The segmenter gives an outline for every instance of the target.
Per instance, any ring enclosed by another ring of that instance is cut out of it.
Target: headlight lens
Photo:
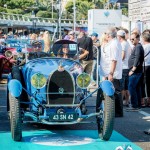
[[[88,87],[91,81],[91,79],[90,75],[86,73],[83,73],[79,75],[78,76],[76,80],[77,84],[80,88],[84,89]]]
[[[47,79],[46,78],[43,74],[39,73],[36,73],[32,75],[31,79],[31,83],[34,88],[39,89],[43,88],[46,84]]]

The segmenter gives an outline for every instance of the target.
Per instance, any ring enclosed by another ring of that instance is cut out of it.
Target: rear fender
[[[22,87],[21,83],[17,80],[15,79],[14,79],[10,80],[10,82],[8,84],[8,89],[11,95],[15,97],[19,97],[21,95],[22,91]]]
[[[115,91],[115,89],[113,85],[113,83],[108,80],[104,80],[106,81],[102,81],[100,84],[100,86],[103,92],[108,96],[113,96]]]

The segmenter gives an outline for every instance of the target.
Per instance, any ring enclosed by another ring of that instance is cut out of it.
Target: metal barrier
[[[58,24],[58,19],[52,18],[47,18],[37,17],[31,18],[33,17],[17,14],[12,14],[1,12],[0,13],[0,24],[5,24],[22,25],[32,25],[33,20],[36,21],[36,25],[39,26],[56,26],[57,22]],[[63,27],[64,26],[73,27],[73,19],[61,19],[61,23]],[[76,27],[87,27],[87,20],[77,20],[76,23]]]

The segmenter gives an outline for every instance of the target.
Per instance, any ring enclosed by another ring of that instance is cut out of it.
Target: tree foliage
[[[55,19],[57,16],[57,9],[56,11],[53,7],[52,9],[52,2],[54,6],[58,0],[0,0],[0,12],[4,12],[18,14],[30,15],[33,9],[36,14],[37,17],[42,17],[51,18],[52,16],[52,10],[54,10],[53,15]],[[107,4],[109,0],[76,0],[76,16],[77,20],[83,19],[87,19],[88,15],[88,10],[96,8],[97,9],[103,9],[105,4]],[[63,11],[62,18],[71,19],[73,19],[73,0],[69,0],[66,5],[65,7],[65,11]],[[122,9],[123,14],[126,15],[128,14],[128,9],[126,4],[125,4]],[[113,7],[114,10],[115,9],[117,9],[117,7]],[[109,5],[109,9],[113,9],[111,8]]]
[[[8,9],[12,9],[19,8],[17,9],[21,8],[19,9],[24,9],[31,6],[35,3],[34,0],[0,0],[0,6],[3,7],[5,6],[3,5],[7,6]]]
[[[16,14],[24,14],[24,11],[21,9],[7,9],[7,13]]]
[[[88,10],[91,9],[95,8],[94,7],[94,4],[91,2],[86,1],[88,0],[77,0],[76,3],[76,16],[77,20],[83,19],[87,19]],[[66,4],[65,10],[66,8],[67,14],[67,18],[73,18],[73,1],[71,0]]]
[[[38,11],[38,14],[37,12],[36,16],[46,18],[51,18],[52,17],[50,12],[46,11]]]
[[[7,9],[0,6],[0,12],[2,12],[7,13]]]

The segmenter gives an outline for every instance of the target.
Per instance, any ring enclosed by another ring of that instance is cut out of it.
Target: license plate
[[[50,121],[73,121],[77,119],[77,114],[73,113],[68,113],[64,114],[51,114],[49,117]]]

